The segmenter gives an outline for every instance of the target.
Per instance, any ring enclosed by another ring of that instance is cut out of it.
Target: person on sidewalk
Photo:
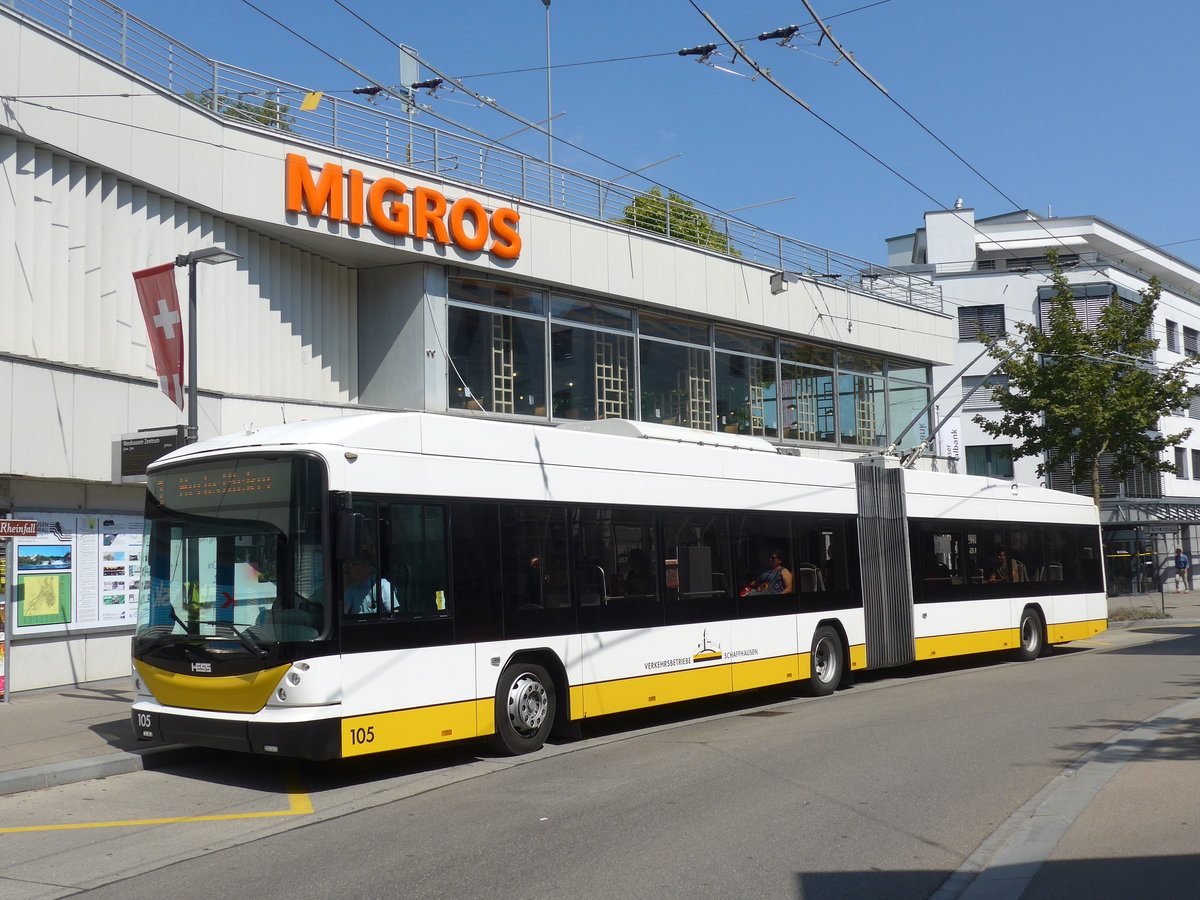
[[[1190,560],[1188,556],[1184,554],[1181,548],[1177,548],[1175,554],[1174,562],[1175,572],[1175,592],[1185,592],[1190,590],[1189,579]]]

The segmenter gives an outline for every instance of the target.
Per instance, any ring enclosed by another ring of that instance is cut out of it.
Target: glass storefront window
[[[551,296],[551,316],[558,319],[628,331],[632,331],[632,310],[601,302],[557,296]]]
[[[906,445],[914,445],[929,437],[930,431],[928,405],[931,390],[925,386],[907,385],[890,382],[888,398],[890,428],[889,433],[889,442],[898,441]],[[898,434],[899,430],[905,428],[924,409],[925,416],[904,434]]]
[[[770,337],[718,327],[715,331],[715,345],[718,350],[729,350],[758,356],[774,358],[775,354],[775,340]]]
[[[826,369],[833,369],[833,350],[813,345],[780,341],[780,356],[784,360]]]
[[[716,379],[717,425],[719,430],[728,433],[778,437],[778,419],[776,411],[777,392],[774,360],[766,360],[726,353],[718,353]]]
[[[886,446],[886,414],[884,386],[884,378],[838,372],[838,410],[842,443],[859,446]]]
[[[636,418],[694,428],[826,444],[875,447],[897,440],[915,444],[930,432],[928,415],[905,435],[896,435],[927,405],[931,392],[928,366],[798,341],[777,340],[771,335],[678,316],[638,311],[634,338],[634,310],[611,302],[559,295],[507,283],[452,276],[449,280],[449,353],[454,363],[449,374],[449,407],[554,419]],[[550,368],[547,385],[547,336]]]
[[[554,417],[589,420],[609,418],[628,418],[632,416],[633,379],[632,358],[633,340],[631,336],[574,327],[555,323],[551,327],[552,413]]]
[[[816,368],[783,362],[781,366],[782,378],[780,383],[779,414],[783,438],[828,443],[834,443],[837,439],[835,419],[834,376],[831,368]]]
[[[448,287],[450,300],[507,309],[535,314],[544,314],[545,307],[544,293],[518,285],[459,278],[450,278]]]
[[[545,337],[545,322],[465,308],[451,307],[448,311],[450,357],[455,363],[448,372],[449,392],[449,407],[453,409],[472,409],[500,413],[546,416]]]
[[[639,351],[641,374],[640,420],[708,430],[712,430],[712,396],[710,352],[707,348],[687,347],[642,339]]]
[[[900,379],[911,382],[928,383],[929,379],[928,367],[909,363],[888,360],[888,374],[891,379]]]
[[[639,331],[641,335],[661,338],[708,347],[710,343],[708,324],[686,319],[670,317],[647,313],[642,313],[639,317]]]
[[[841,351],[838,355],[838,367],[840,371],[849,371],[871,375],[883,375],[883,359]]]

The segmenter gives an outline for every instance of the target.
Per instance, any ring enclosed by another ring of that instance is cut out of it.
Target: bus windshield
[[[264,656],[276,641],[314,641],[325,632],[327,623],[322,535],[322,466],[312,459],[245,456],[197,464],[181,465],[149,475],[143,551],[143,569],[135,650],[146,654],[156,646],[174,643],[176,636],[239,643],[251,655]]]

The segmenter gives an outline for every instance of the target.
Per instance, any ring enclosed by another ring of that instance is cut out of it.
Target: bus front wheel
[[[513,755],[529,753],[542,747],[553,725],[556,709],[556,696],[554,683],[546,669],[537,664],[515,663],[503,670],[497,685],[495,717],[496,733],[488,738],[489,745],[496,751]]]
[[[840,636],[836,630],[829,626],[821,626],[814,632],[810,657],[810,668],[809,691],[816,696],[824,696],[834,693],[843,676],[845,663]]]

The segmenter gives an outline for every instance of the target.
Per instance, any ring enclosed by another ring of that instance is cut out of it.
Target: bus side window
[[[499,573],[501,569],[500,554],[500,529],[497,504],[493,502],[462,501],[450,504],[451,545],[450,549],[451,583],[449,596],[453,598],[455,641],[462,642],[498,640],[503,636],[502,604]]]
[[[447,564],[445,508],[438,504],[404,503],[398,502],[387,505],[387,552],[383,567],[394,597],[392,613],[399,617],[430,617],[445,616],[451,614]]]
[[[501,558],[499,577],[503,602],[504,633],[506,637],[529,637],[570,633],[577,627],[570,591],[565,510],[542,505],[520,506],[502,504],[499,511]]]
[[[370,500],[354,501],[352,512],[356,524],[353,530],[355,546],[338,547],[344,554],[340,567],[339,596],[343,613],[355,619],[376,618],[380,610],[379,545],[379,524],[377,502]]]
[[[666,615],[668,624],[695,622],[721,619],[733,615],[731,567],[729,557],[728,521],[726,515],[707,512],[665,513],[661,519],[664,542],[663,554],[666,558],[665,594],[667,602]]]

